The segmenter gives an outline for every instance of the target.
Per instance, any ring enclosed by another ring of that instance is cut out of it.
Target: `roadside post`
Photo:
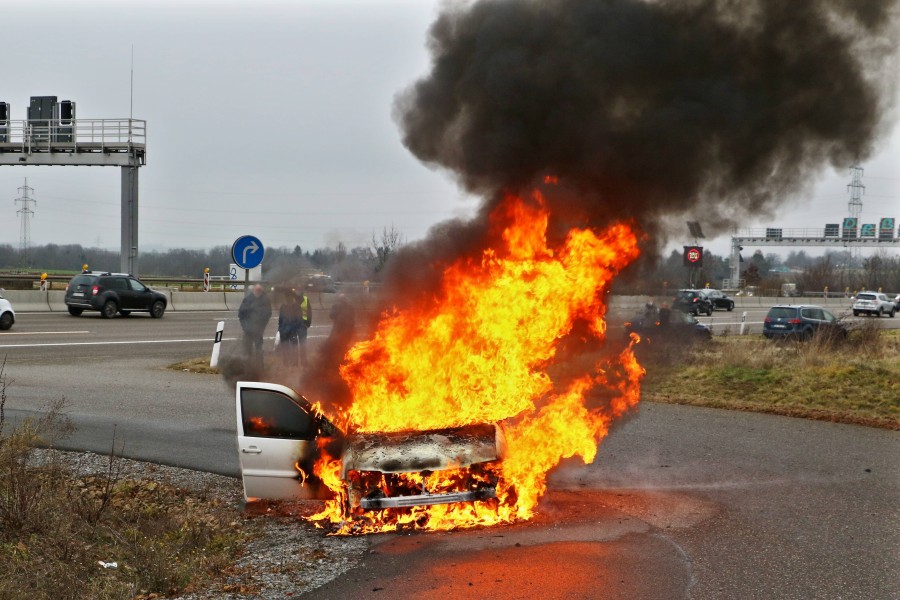
[[[204,268],[203,283],[203,292],[209,292],[210,288],[210,269],[208,268]]]
[[[220,347],[223,335],[225,321],[218,321],[214,341],[210,362],[210,367],[213,368],[217,367],[220,351]]]
[[[745,333],[745,323],[747,315],[747,311],[743,311],[741,317],[740,330],[739,335],[744,335]]]

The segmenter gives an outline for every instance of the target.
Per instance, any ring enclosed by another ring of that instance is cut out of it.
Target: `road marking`
[[[156,340],[130,341],[116,341],[94,342],[68,342],[48,343],[20,344],[0,345],[0,348],[17,348],[40,347],[79,346],[98,346],[117,345],[140,344],[178,343],[208,342],[209,338],[199,338],[197,339]],[[237,338],[224,338],[223,341],[230,340],[234,340]]]
[[[23,344],[6,344],[0,345],[0,349],[7,348],[24,348],[47,347],[76,346],[99,346],[118,345],[141,344],[189,343],[200,342],[209,342],[209,338],[199,338],[197,339],[154,340],[115,341],[95,342],[67,342],[45,343]],[[223,338],[223,341],[234,341],[240,338]],[[309,336],[309,339],[324,338],[328,336]],[[265,339],[275,339],[271,337]]]
[[[91,333],[87,329],[82,331],[58,331],[36,332],[11,332],[0,334],[0,336],[25,335],[52,335],[75,334],[82,334]]]
[[[83,331],[12,331],[8,333],[4,333],[0,334],[4,337],[11,335],[69,335],[75,333],[91,333],[86,329]]]

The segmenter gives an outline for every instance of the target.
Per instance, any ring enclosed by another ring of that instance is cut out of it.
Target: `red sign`
[[[683,261],[684,266],[693,267],[702,267],[703,257],[703,248],[699,246],[684,246]]]

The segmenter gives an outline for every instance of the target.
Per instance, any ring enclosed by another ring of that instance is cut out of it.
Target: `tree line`
[[[790,252],[786,257],[758,250],[741,263],[741,278],[746,286],[755,286],[763,292],[779,291],[783,282],[796,284],[798,291],[822,292],[825,288],[834,293],[867,289],[900,292],[900,256],[881,250],[865,257],[845,250],[828,251],[822,256],[810,256],[804,250]],[[322,271],[341,281],[378,280],[381,271],[393,255],[405,242],[395,228],[386,228],[379,234],[373,234],[370,246],[348,248],[342,243],[335,247],[304,250],[299,246],[267,248],[264,266],[264,278],[276,278],[299,272]],[[614,292],[629,294],[658,294],[686,287],[722,287],[722,280],[730,277],[729,258],[704,250],[703,267],[696,269],[685,267],[681,251],[673,250],[667,257],[644,257],[626,270],[615,283]],[[79,244],[34,246],[28,249],[26,256],[9,244],[0,244],[0,271],[78,271],[85,263],[93,270],[117,271],[120,267],[119,252],[106,249],[86,247]],[[222,245],[207,249],[176,249],[141,252],[139,262],[142,275],[187,278],[200,278],[208,266],[212,275],[227,275],[231,261],[230,247]]]
[[[370,246],[347,248],[342,242],[334,248],[304,250],[299,246],[266,248],[263,267],[264,277],[301,272],[322,271],[339,280],[350,281],[375,280],[391,256],[404,242],[402,235],[394,227],[386,228],[379,234],[373,234]],[[8,272],[78,272],[86,264],[90,270],[114,272],[120,270],[120,255],[118,251],[74,244],[49,244],[29,247],[25,253],[8,244],[0,244],[0,270]],[[140,274],[144,276],[161,276],[181,278],[202,278],[205,268],[209,268],[212,275],[228,275],[232,260],[230,247],[223,245],[207,249],[188,249],[180,248],[161,251],[142,251],[139,256]]]
[[[740,271],[744,288],[754,286],[767,295],[777,295],[784,283],[795,284],[798,292],[822,292],[826,289],[831,293],[852,293],[864,289],[900,293],[900,258],[895,251],[878,250],[867,256],[844,250],[830,250],[819,256],[811,256],[802,250],[789,252],[786,257],[758,250],[741,262]],[[721,288],[724,279],[731,278],[730,258],[717,255],[705,249],[702,268],[684,267],[682,252],[674,250],[668,256],[639,262],[626,272],[621,280],[616,282],[616,290],[621,293],[658,294],[664,291],[693,287]]]

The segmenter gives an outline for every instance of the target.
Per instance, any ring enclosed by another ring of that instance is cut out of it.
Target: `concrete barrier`
[[[185,292],[175,291],[164,288],[153,288],[168,297],[168,310],[185,311],[237,311],[244,297],[243,291]],[[17,312],[67,312],[63,290],[52,290],[43,292],[38,290],[6,290],[3,295],[10,301]],[[852,299],[841,296],[832,298],[812,297],[796,297],[738,296],[734,297],[736,310],[743,308],[768,307],[778,304],[811,304],[829,307],[833,312],[848,311],[852,308]],[[659,305],[671,302],[671,298],[665,298],[650,296],[610,296],[609,301],[609,310],[619,314],[628,314],[642,309],[647,302],[654,301]],[[322,316],[327,315],[337,294],[312,292],[308,294],[314,313],[314,319],[321,323]],[[276,314],[279,307],[276,302],[272,308]]]
[[[3,296],[12,304],[13,309],[16,313],[35,312],[50,312],[50,307],[48,299],[48,292],[23,290],[8,290],[3,292]]]
[[[171,301],[169,306],[172,310],[179,311],[225,311],[229,310],[226,304],[224,292],[187,292],[171,291]]]
[[[65,290],[50,290],[48,293],[48,298],[49,308],[51,312],[67,312],[68,309],[65,303]]]
[[[230,291],[228,292],[224,292],[225,303],[227,310],[232,311],[236,311],[239,309],[240,305],[246,295],[241,291],[234,292]]]

